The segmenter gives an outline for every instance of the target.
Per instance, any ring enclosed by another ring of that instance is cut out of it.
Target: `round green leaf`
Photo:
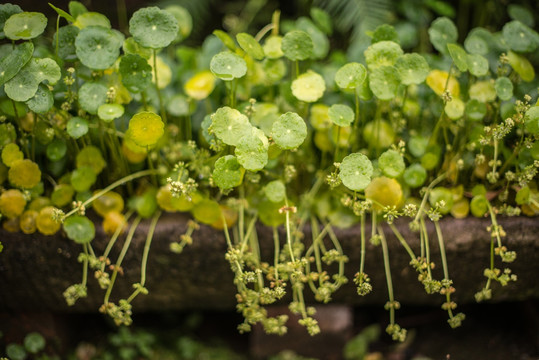
[[[95,172],[92,167],[88,166],[81,166],[74,170],[71,174],[70,180],[73,187],[77,192],[83,192],[89,190],[96,181],[97,180],[97,176]]]
[[[243,173],[240,164],[235,156],[231,155],[227,155],[219,158],[215,163],[213,173],[212,175],[214,183],[222,190],[230,189],[235,187],[241,184],[243,176]]]
[[[27,40],[32,39],[42,34],[46,27],[47,23],[47,18],[42,13],[36,12],[24,12],[20,13],[14,14],[5,21],[3,29],[6,37],[12,40]]]
[[[65,141],[57,138],[48,144],[48,145],[46,149],[46,154],[48,159],[52,161],[58,161],[65,157],[64,156],[67,152],[67,145]]]
[[[486,114],[487,110],[486,104],[477,100],[473,99],[472,99],[467,102],[465,111],[468,118],[475,121],[479,121],[483,119]]]
[[[403,55],[403,51],[400,45],[392,41],[381,41],[371,45],[366,49],[364,53],[367,66],[369,70],[373,70],[380,67],[385,66],[394,66],[398,58]]]
[[[395,97],[398,87],[400,83],[399,77],[397,71],[394,67],[386,66],[378,67],[373,70],[369,77],[369,84],[373,94],[381,100],[389,100]]]
[[[466,52],[461,46],[457,44],[449,43],[447,46],[450,55],[454,63],[461,72],[464,72],[468,70],[468,57]]]
[[[353,122],[355,118],[355,114],[353,110],[349,106],[341,104],[334,104],[329,108],[328,113],[330,119],[335,125],[343,127],[350,126]]]
[[[390,149],[386,151],[379,157],[378,162],[378,166],[381,170],[385,176],[392,178],[398,177],[403,173],[405,169],[405,165],[404,160],[400,153],[398,151]]]
[[[100,149],[92,145],[90,145],[85,147],[77,154],[76,159],[76,164],[77,168],[85,167],[87,166],[92,168],[95,174],[99,174],[105,168],[106,164],[103,158]]]
[[[291,86],[292,94],[298,99],[302,101],[309,102],[315,102],[320,99],[323,95],[326,88],[325,82],[323,77],[317,73],[310,70],[305,73],[300,75],[293,81]]]
[[[496,93],[499,98],[503,101],[505,101],[511,99],[513,95],[513,85],[509,78],[505,77],[500,77],[496,79],[495,86]]]
[[[264,43],[263,50],[266,56],[267,57],[271,59],[276,59],[280,58],[284,55],[281,48],[282,42],[282,37],[277,35],[272,35],[268,37],[267,37]]]
[[[27,101],[35,95],[41,82],[46,81],[53,85],[61,78],[61,71],[58,65],[54,60],[47,58],[40,59],[32,58],[12,79],[6,82],[4,90],[10,98],[16,101]]]
[[[25,336],[24,341],[24,346],[27,351],[33,354],[36,354],[44,349],[46,344],[45,340],[42,335],[36,332],[32,332]]]
[[[279,117],[278,120],[273,123],[272,130],[272,138],[279,147],[283,149],[293,149],[299,147],[305,139],[307,135],[307,127],[304,120],[297,114],[293,112],[287,112]]]
[[[97,111],[100,106],[106,103],[107,99],[107,94],[108,90],[106,86],[100,83],[90,82],[86,82],[79,88],[78,95],[78,100],[81,107],[86,111],[91,114],[97,114]]]
[[[69,217],[65,220],[63,224],[63,228],[68,238],[79,244],[85,244],[90,242],[94,239],[95,235],[95,227],[92,221],[86,217],[81,215],[74,215]]]
[[[27,353],[23,346],[19,344],[13,343],[11,343],[6,346],[6,354],[10,359],[15,360],[25,360],[27,357]]]
[[[287,69],[286,65],[282,59],[266,59],[262,64],[264,72],[265,78],[267,84],[274,84],[278,82],[286,75]]]
[[[539,134],[539,106],[535,106],[529,108],[525,115],[525,127],[528,132],[532,134],[537,135]]]
[[[120,49],[124,40],[124,36],[116,30],[107,29],[100,26],[88,26],[80,31],[75,40],[76,54],[80,61],[86,66],[94,70],[104,70],[112,66],[120,55]]]
[[[179,29],[178,20],[170,13],[157,7],[147,7],[138,10],[134,13],[129,22],[129,31],[133,36],[134,39],[142,46],[154,49],[159,49],[168,46],[172,41],[176,39]]]
[[[401,83],[405,85],[418,84],[424,82],[429,72],[429,66],[427,62],[424,57],[419,54],[415,53],[405,54],[398,58],[395,64],[395,68],[397,71],[400,78]]]
[[[440,17],[433,21],[431,25],[428,30],[430,40],[433,45],[440,53],[445,54],[448,52],[447,45],[449,43],[457,43],[458,34],[457,29],[453,22],[449,18],[445,17]]]
[[[296,22],[296,29],[306,32],[310,36],[312,43],[317,45],[313,46],[312,55],[312,59],[320,59],[324,58],[328,54],[330,46],[329,40],[325,34],[309,19],[305,17],[300,17]]]
[[[371,181],[371,177],[373,173],[373,167],[371,162],[366,155],[359,153],[352,153],[343,159],[339,167],[339,176],[344,186],[353,191],[362,191],[368,186]]]
[[[226,106],[220,108],[211,116],[212,122],[211,129],[216,136],[227,145],[237,146],[240,140],[246,135],[250,135],[251,133],[252,126],[246,116],[237,110]]]
[[[26,103],[30,110],[34,112],[39,114],[43,114],[50,110],[54,103],[53,95],[49,88],[41,84],[40,84],[37,91],[33,97],[29,99]]]
[[[489,69],[489,64],[487,59],[481,55],[477,54],[468,54],[467,58],[469,71],[473,75],[479,77],[483,76],[487,74]]]
[[[183,40],[188,37],[191,33],[193,25],[192,18],[190,14],[184,7],[177,5],[170,5],[164,9],[171,14],[176,18],[179,28],[179,30],[175,39],[174,42],[179,42]]]
[[[214,75],[224,80],[232,80],[235,78],[241,78],[246,74],[247,70],[247,65],[244,59],[240,57],[240,56],[228,51],[224,51],[226,52],[221,52],[213,56],[210,63],[210,69]]]
[[[366,80],[367,74],[366,68],[363,65],[356,62],[352,62],[344,65],[336,72],[335,77],[335,82],[339,88],[344,89],[350,90],[354,89],[358,87]]]
[[[139,146],[146,148],[155,145],[159,139],[164,135],[164,123],[159,115],[152,112],[143,111],[136,114],[130,119],[128,129],[130,138]]]
[[[423,185],[427,178],[427,171],[420,164],[416,163],[410,166],[404,171],[403,178],[406,184],[412,188],[417,188]]]
[[[111,24],[108,18],[104,15],[100,13],[96,12],[84,12],[76,17],[76,21],[74,22],[74,26],[78,27],[79,29],[83,29],[90,26],[98,26],[103,27],[107,29],[111,29]]]
[[[118,104],[103,104],[98,107],[97,114],[100,119],[107,122],[110,122],[115,119],[121,117],[124,113],[124,108],[122,105]]]
[[[251,135],[243,136],[239,141],[235,150],[235,154],[240,164],[246,169],[250,171],[257,171],[262,170],[268,161],[268,146],[267,139],[261,130],[252,127]]]
[[[388,24],[382,24],[377,27],[372,34],[371,44],[372,43],[373,44],[377,42],[384,41],[391,41],[397,43],[399,43],[399,38],[397,33],[394,27]]]
[[[0,59],[0,86],[1,86],[16,75],[22,68],[31,58],[34,50],[33,42],[25,42],[16,46],[12,51],[5,55]]]
[[[134,93],[138,93],[144,90],[152,81],[152,67],[149,65],[147,60],[137,54],[128,54],[123,56],[122,57],[119,66],[119,71],[121,75],[122,82],[128,90]]]
[[[73,138],[77,139],[87,134],[88,130],[88,123],[86,119],[78,117],[73,117],[67,122],[66,129],[67,133]]]
[[[533,52],[537,48],[539,41],[539,35],[533,30],[519,21],[515,20],[505,24],[503,28],[503,35],[505,42],[511,50],[519,52]]]
[[[6,20],[10,17],[15,14],[22,13],[22,9],[17,5],[15,5],[10,3],[6,3],[4,4],[0,4],[0,39],[3,39],[5,36],[4,31],[3,31]]]
[[[474,83],[469,89],[469,95],[471,99],[474,99],[484,103],[490,102],[496,100],[496,92],[494,83],[488,80],[483,81],[479,81]]]
[[[395,136],[395,131],[392,126],[387,121],[378,119],[369,122],[364,126],[363,131],[363,138],[370,144],[368,145],[379,149],[388,147],[394,142]]]
[[[281,201],[285,200],[286,194],[286,189],[285,185],[282,181],[278,180],[276,180],[269,182],[264,188],[264,193],[265,195],[271,202],[276,203],[283,202]]]
[[[513,69],[523,80],[527,82],[531,82],[535,77],[535,73],[533,65],[529,61],[529,60],[522,56],[513,52],[514,51],[508,51],[507,55],[509,63]]]
[[[76,58],[76,52],[75,41],[79,33],[79,28],[73,25],[68,25],[59,28],[57,33],[55,33],[53,39],[52,43],[55,48],[58,36],[58,54],[62,59],[67,60],[72,60]]]
[[[303,31],[298,30],[294,30],[285,34],[282,40],[281,47],[285,57],[293,61],[305,60],[309,58],[313,55],[313,50],[314,46],[310,35]]]
[[[464,44],[465,49],[471,54],[476,54],[485,55],[487,54],[489,50],[489,46],[487,42],[482,38],[480,36],[469,34],[467,38],[465,39]]]
[[[241,47],[244,51],[255,59],[260,60],[264,58],[264,51],[262,47],[259,43],[254,37],[249,34],[245,33],[240,33],[236,35],[236,39]]]
[[[466,106],[464,102],[458,98],[453,98],[451,101],[447,102],[444,108],[444,110],[446,114],[450,119],[455,120],[460,119],[463,115],[465,110],[465,106]]]

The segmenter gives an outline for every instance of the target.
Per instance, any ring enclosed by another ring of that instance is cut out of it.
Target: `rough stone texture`
[[[225,258],[226,245],[223,233],[204,225],[194,233],[194,243],[184,249],[183,254],[173,254],[169,249],[170,242],[177,241],[187,228],[186,216],[174,214],[164,214],[155,233],[150,253],[146,286],[150,292],[147,296],[140,295],[133,301],[134,311],[194,309],[234,309],[235,303],[233,277]],[[80,300],[73,308],[66,305],[62,293],[68,286],[81,281],[82,267],[76,260],[81,247],[63,236],[52,236],[13,234],[0,230],[0,239],[5,249],[0,255],[0,311],[19,310],[73,312],[96,311],[103,300],[104,292],[89,273],[88,297]],[[471,218],[462,220],[447,217],[441,223],[445,239],[450,275],[457,290],[453,297],[460,304],[474,302],[473,294],[484,284],[483,269],[489,265],[490,234],[485,229],[491,223],[486,219]],[[519,278],[517,282],[504,287],[493,284],[494,301],[513,301],[539,297],[539,220],[535,218],[499,218],[508,235],[504,242],[509,249],[517,251],[517,260],[509,266]],[[443,302],[442,296],[425,294],[415,272],[409,265],[409,256],[386,226],[385,233],[388,241],[395,296],[402,304],[437,305]],[[351,304],[385,304],[387,295],[381,248],[368,244],[365,270],[370,276],[374,291],[365,297],[359,297],[351,281],[334,295],[333,302]],[[126,274],[118,277],[111,298],[114,302],[120,297],[127,297],[132,291],[132,284],[140,281],[140,263],[149,222],[144,222],[138,229],[122,266]],[[359,267],[360,248],[359,231],[357,227],[336,232],[350,260],[346,267],[346,274],[350,280]],[[271,229],[260,226],[258,232],[263,259],[270,260],[273,252]],[[430,223],[429,232],[432,260],[436,262],[435,277],[441,278],[441,263],[434,228]],[[406,222],[397,222],[398,227],[416,253],[420,253],[418,235],[409,231]],[[99,230],[98,237],[92,244],[97,254],[102,254],[107,241]],[[112,259],[116,259],[124,240],[120,238],[112,253]],[[305,240],[311,236],[306,230]],[[498,267],[504,266],[496,259]]]

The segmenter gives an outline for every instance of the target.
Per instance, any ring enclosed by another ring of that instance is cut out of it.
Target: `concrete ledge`
[[[185,232],[187,216],[178,214],[164,214],[155,233],[150,253],[146,286],[150,292],[147,296],[140,295],[133,303],[134,311],[176,310],[187,309],[235,309],[233,277],[225,258],[226,245],[223,233],[204,225],[193,234],[194,243],[179,254],[170,253],[169,244]],[[0,309],[9,311],[22,310],[44,310],[62,312],[75,312],[96,311],[102,302],[104,293],[89,273],[88,298],[80,300],[74,307],[68,307],[61,294],[69,285],[80,282],[82,265],[75,260],[82,248],[61,235],[50,237],[39,235],[10,234],[0,229],[0,238],[5,248],[0,257]],[[474,302],[473,294],[484,285],[483,269],[489,265],[490,234],[486,230],[489,220],[475,218],[461,219],[447,218],[440,222],[445,239],[450,275],[457,290],[453,298],[460,304]],[[499,221],[508,234],[504,242],[509,249],[517,251],[517,260],[509,266],[518,277],[518,281],[505,287],[493,284],[493,301],[515,301],[539,297],[539,219],[522,217],[510,218],[500,217]],[[443,303],[442,296],[425,294],[415,272],[409,265],[409,256],[387,226],[385,232],[387,237],[396,299],[403,304],[436,305]],[[364,297],[359,297],[351,281],[333,296],[333,302],[352,305],[365,304],[385,304],[387,295],[381,248],[368,244],[365,270],[371,277],[374,292]],[[140,281],[140,263],[149,222],[144,222],[138,229],[123,264],[124,276],[118,276],[111,298],[114,301],[131,293],[133,284]],[[359,267],[360,250],[359,227],[336,232],[345,252],[351,259],[346,266],[346,274],[350,280]],[[258,232],[263,258],[270,260],[273,254],[271,229],[259,225]],[[429,224],[429,236],[431,240],[431,256],[438,266],[434,271],[436,278],[441,278],[441,263],[433,225]],[[405,220],[395,223],[414,250],[419,254],[419,238],[409,230]],[[102,253],[106,244],[105,236],[100,231],[92,244],[97,254]],[[122,244],[120,239],[112,254],[114,260]],[[311,238],[307,229],[305,239]]]

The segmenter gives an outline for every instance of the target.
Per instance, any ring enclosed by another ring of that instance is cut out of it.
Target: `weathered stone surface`
[[[168,245],[187,230],[186,216],[166,213],[161,219],[153,239],[148,265],[146,286],[150,292],[147,296],[140,295],[133,301],[134,311],[192,309],[234,309],[235,303],[233,277],[225,258],[226,244],[222,233],[204,225],[193,234],[194,243],[179,254],[171,253]],[[79,300],[75,306],[68,308],[61,294],[68,286],[81,281],[82,265],[76,261],[81,247],[62,236],[49,237],[40,235],[12,234],[0,229],[0,239],[5,247],[0,256],[0,310],[48,310],[64,312],[71,311],[80,312],[98,310],[104,295],[90,272],[87,298]],[[445,239],[450,276],[457,290],[453,298],[459,303],[474,302],[473,294],[484,284],[483,269],[489,265],[490,234],[486,230],[489,220],[472,218],[461,220],[447,217],[441,223]],[[535,218],[499,218],[508,235],[504,242],[509,249],[517,251],[517,260],[509,266],[518,277],[518,281],[505,287],[493,284],[494,301],[505,301],[539,297],[539,220]],[[414,271],[409,265],[410,258],[389,229],[385,227],[389,250],[396,299],[405,304],[441,304],[444,299],[439,295],[426,295]],[[333,300],[338,303],[356,304],[383,304],[388,300],[381,248],[368,244],[365,270],[371,277],[374,292],[364,297],[359,297],[351,281],[336,293]],[[140,281],[140,264],[149,222],[144,222],[138,229],[123,264],[124,276],[118,276],[111,298],[114,302],[120,297],[126,298],[132,291],[132,284]],[[359,267],[360,250],[359,227],[336,232],[344,250],[350,259],[346,267],[346,274],[350,280]],[[263,259],[270,260],[274,251],[271,229],[259,226],[258,233]],[[441,262],[433,225],[428,224],[432,260],[436,262],[435,277],[441,278]],[[420,253],[418,235],[411,232],[405,222],[397,222],[398,227],[416,253]],[[92,244],[97,254],[102,254],[106,245],[106,240],[100,231]],[[115,260],[123,243],[123,238],[115,246],[111,258]],[[307,231],[304,239],[309,239],[310,235]],[[499,267],[504,266],[496,260]]]

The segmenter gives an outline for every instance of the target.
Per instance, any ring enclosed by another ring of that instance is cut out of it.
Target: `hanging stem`
[[[114,270],[110,280],[110,282],[106,292],[104,300],[104,304],[107,305],[109,301],[110,295],[116,278],[122,262],[124,258],[132,240],[135,232],[141,220],[141,216],[137,216],[133,222],[131,226],[125,242],[117,261],[114,266]]]

